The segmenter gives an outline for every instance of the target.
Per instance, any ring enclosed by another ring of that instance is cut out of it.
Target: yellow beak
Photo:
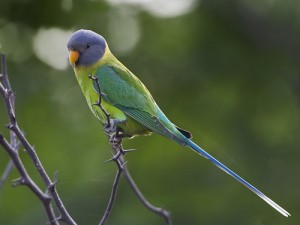
[[[71,50],[69,53],[69,61],[71,65],[72,63],[72,65],[76,63],[78,60],[79,56],[79,52],[77,51]]]

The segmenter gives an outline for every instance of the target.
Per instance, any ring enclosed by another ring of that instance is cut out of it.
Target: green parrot
[[[99,95],[103,93],[101,104],[104,109],[108,112],[112,120],[119,121],[116,125],[118,130],[123,136],[130,137],[138,135],[146,135],[154,132],[174,141],[183,146],[188,146],[203,157],[209,160],[215,165],[252,191],[284,216],[291,216],[288,212],[257,189],[198,146],[191,139],[191,134],[173,124],[165,115],[158,106],[148,90],[142,82],[115,57],[111,52],[106,41],[101,35],[89,30],[77,30],[70,38],[67,45],[69,52],[69,59],[70,63],[74,69],[76,77],[89,106],[94,115],[103,123],[107,122],[106,116],[100,108],[94,104],[99,100]],[[90,78],[91,75],[97,77],[99,85],[101,89],[100,93],[95,84]]]

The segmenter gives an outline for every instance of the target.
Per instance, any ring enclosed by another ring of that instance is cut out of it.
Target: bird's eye
[[[87,49],[91,47],[91,44],[89,42],[86,46]]]

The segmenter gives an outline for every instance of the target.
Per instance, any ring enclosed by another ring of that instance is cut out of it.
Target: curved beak
[[[74,50],[70,50],[69,53],[69,60],[70,64],[74,65],[78,60],[79,56],[79,52]]]

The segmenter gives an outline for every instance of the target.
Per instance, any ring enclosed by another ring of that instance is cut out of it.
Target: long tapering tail
[[[189,139],[186,139],[186,144],[199,154],[209,160],[215,165],[231,176],[239,182],[245,186],[257,195],[275,209],[279,212],[284,216],[287,217],[291,215],[284,209],[265,195],[260,191],[252,185],[235,173],[220,162],[205,151]]]

